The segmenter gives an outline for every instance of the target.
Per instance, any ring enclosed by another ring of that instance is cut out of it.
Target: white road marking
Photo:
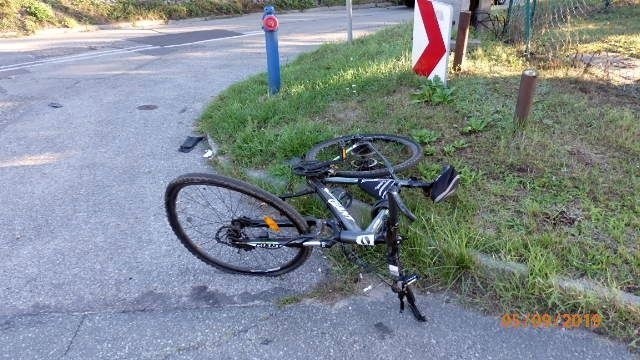
[[[169,48],[185,46],[191,45],[222,40],[229,39],[251,36],[262,34],[265,32],[261,31],[254,31],[256,32],[252,32],[239,35],[221,38],[218,38],[203,40],[187,43],[179,44],[164,46],[158,46],[160,47]]]
[[[71,55],[48,59],[27,62],[8,65],[0,66],[0,73],[6,71],[17,70],[34,67],[47,64],[52,64],[91,59],[109,55],[114,55],[145,50],[150,50],[154,49],[178,47],[230,39],[253,36],[263,34],[263,31],[256,31],[254,32],[250,32],[239,35],[227,37],[211,39],[165,46],[153,45],[142,45],[119,49],[106,50],[102,51]]]
[[[76,60],[89,59],[102,56],[134,51],[151,48],[151,45],[142,45],[133,47],[119,49],[115,49],[102,51],[71,55],[41,60],[8,65],[0,66],[0,71],[14,70],[22,68],[26,68],[46,64],[71,61]]]

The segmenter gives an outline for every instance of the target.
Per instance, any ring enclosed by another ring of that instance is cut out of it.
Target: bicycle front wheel
[[[239,180],[218,175],[206,174],[186,174],[175,179],[168,185],[165,195],[165,205],[169,222],[174,232],[185,247],[194,255],[207,264],[227,272],[257,275],[279,275],[293,270],[301,265],[309,256],[311,249],[306,247],[270,246],[261,247],[249,244],[253,241],[265,242],[271,239],[296,239],[309,232],[308,225],[302,216],[288,204],[275,196],[257,187]]]
[[[340,159],[343,149],[347,159],[337,164],[336,176],[360,178],[371,178],[391,175],[382,155],[385,158],[395,173],[408,169],[416,165],[422,158],[422,149],[420,145],[408,138],[394,135],[378,134],[364,134],[362,135],[350,135],[336,138],[315,145],[306,155],[306,160],[317,160],[324,161]]]

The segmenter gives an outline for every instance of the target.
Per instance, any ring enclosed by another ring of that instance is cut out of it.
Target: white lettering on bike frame
[[[362,179],[361,182],[363,183],[368,182],[372,182],[379,183],[375,186],[374,190],[378,190],[378,194],[380,198],[385,198],[386,195],[389,189],[392,185],[396,183],[395,180],[390,180],[370,179]]]
[[[350,214],[342,205],[333,195],[329,190],[325,188],[324,191],[329,197],[328,199],[328,203],[339,213],[345,218],[355,223],[355,220]]]
[[[356,243],[360,245],[373,246],[375,245],[375,239],[374,235],[370,234],[366,234],[368,235],[358,235],[356,238]]]

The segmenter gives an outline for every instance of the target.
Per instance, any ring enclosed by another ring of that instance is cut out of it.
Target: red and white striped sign
[[[429,0],[416,0],[416,4],[414,12],[413,46],[412,53],[412,59],[413,69],[418,75],[427,76],[431,79],[437,76],[444,82],[446,82],[448,54],[449,52],[449,40],[451,35],[452,17],[452,9],[451,5]]]

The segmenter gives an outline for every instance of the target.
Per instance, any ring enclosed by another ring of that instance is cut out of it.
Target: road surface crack
[[[67,355],[71,348],[76,338],[79,331],[85,320],[87,315],[83,314],[75,330],[75,331],[70,340],[65,351],[61,357],[61,359],[65,357]]]

